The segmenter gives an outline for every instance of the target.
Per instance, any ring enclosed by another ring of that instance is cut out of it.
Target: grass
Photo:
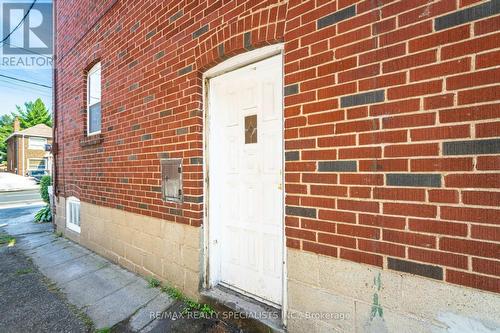
[[[148,286],[151,288],[156,288],[161,286],[161,282],[157,279],[153,277],[149,277],[151,278],[148,278]]]
[[[160,287],[161,291],[168,294],[172,298],[179,301],[184,302],[185,306],[182,312],[184,314],[189,313],[187,312],[197,311],[209,316],[215,315],[215,310],[211,306],[207,304],[202,304],[185,296],[179,289],[170,286],[162,285],[160,281],[153,277],[148,278],[148,283],[149,287],[153,288]]]
[[[25,269],[20,269],[16,271],[16,275],[20,276],[21,275],[29,274],[33,272],[33,269],[29,268]]]
[[[110,333],[111,331],[111,329],[109,328],[101,328],[103,329],[99,329],[94,332],[98,333]]]
[[[16,241],[17,240],[13,237],[9,235],[4,233],[0,233],[0,246],[6,245],[9,247],[11,247],[15,245]]]

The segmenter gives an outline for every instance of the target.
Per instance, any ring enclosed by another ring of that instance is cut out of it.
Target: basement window
[[[75,197],[68,197],[66,203],[66,227],[69,229],[78,233],[80,233],[80,200]]]
[[[99,134],[101,131],[101,63],[98,63],[89,70],[87,78],[87,133],[90,137],[90,135]]]

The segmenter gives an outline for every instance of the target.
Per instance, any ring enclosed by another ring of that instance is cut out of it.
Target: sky
[[[47,107],[52,111],[52,89],[22,82],[4,77],[3,75],[52,87],[52,67],[46,67],[6,66],[3,61],[4,51],[6,44],[0,42],[0,115],[11,113],[16,110],[16,105],[23,106],[25,102],[35,100],[40,97]],[[5,37],[7,33],[3,31],[3,27],[6,20],[6,4],[24,4],[27,6],[31,5],[32,0],[0,0],[0,41]],[[22,26],[15,30],[8,41],[12,46],[23,45]],[[13,11],[8,18],[10,25],[7,27],[9,31],[13,31],[15,26],[22,20],[23,16]],[[33,25],[37,25],[36,20],[43,20],[43,15],[40,15],[34,10],[30,12],[29,19],[31,19]],[[38,0],[34,8],[36,9],[39,3],[50,3],[52,0]],[[30,41],[32,46],[38,43]],[[40,55],[33,54],[29,54],[38,57]]]

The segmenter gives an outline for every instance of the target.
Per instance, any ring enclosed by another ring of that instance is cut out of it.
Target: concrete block
[[[319,262],[318,257],[316,254],[300,251],[290,250],[290,248],[287,252],[287,262],[288,278],[317,287],[319,286]]]

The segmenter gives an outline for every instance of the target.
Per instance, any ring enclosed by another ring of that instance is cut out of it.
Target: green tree
[[[14,116],[10,114],[5,114],[7,115],[2,115],[0,118],[0,161],[6,161],[7,144],[5,141],[10,134],[12,134],[13,130],[13,122],[15,117]]]
[[[7,114],[0,117],[0,161],[6,161],[7,146],[5,141],[9,135],[13,134],[13,122],[16,116],[19,118],[21,130],[40,124],[45,124],[48,126],[52,126],[52,118],[50,113],[40,98],[39,98],[34,101],[24,102],[24,108],[16,105],[16,111],[10,114]]]
[[[19,117],[21,128],[24,129],[34,126],[38,124],[45,124],[51,127],[52,125],[52,118],[50,113],[43,102],[39,97],[38,99],[33,102],[29,101],[24,103],[24,109],[21,107],[16,105],[17,113]]]

